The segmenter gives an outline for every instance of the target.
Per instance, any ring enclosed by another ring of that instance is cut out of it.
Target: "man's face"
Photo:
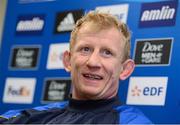
[[[70,62],[72,82],[73,86],[73,90],[72,92],[73,98],[80,99],[105,99],[113,97],[117,94],[119,82],[119,76],[122,70],[122,64],[123,52],[124,40],[122,35],[117,29],[113,28],[102,30],[96,33],[94,33],[90,31],[91,25],[87,25],[89,26],[85,26],[80,29],[78,35],[77,40],[74,45],[70,55]]]

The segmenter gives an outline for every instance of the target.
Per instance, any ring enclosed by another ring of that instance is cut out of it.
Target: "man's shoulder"
[[[115,110],[120,113],[120,123],[123,124],[152,124],[152,122],[138,109],[132,106],[124,105],[122,105],[117,107],[116,106]]]
[[[40,111],[47,110],[54,108],[64,108],[68,103],[68,101],[63,101],[65,102],[61,102],[51,103],[47,105],[35,107],[32,109]]]
[[[24,112],[22,111],[27,111],[25,110],[29,111],[33,110],[33,112],[46,111],[56,108],[61,109],[65,107],[68,103],[68,101],[63,101],[65,102],[60,102],[52,103],[45,105],[32,108],[28,109],[22,109],[14,110],[10,110],[1,115],[0,114],[0,118],[8,119],[19,116],[20,115]]]

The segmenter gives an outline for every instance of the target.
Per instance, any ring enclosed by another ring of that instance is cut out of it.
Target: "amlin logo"
[[[141,13],[139,24],[139,27],[150,27],[167,26],[171,26],[175,25],[176,16],[177,10],[177,5],[178,5],[177,1],[165,1],[167,2],[163,1],[165,2],[146,3],[142,4]]]
[[[38,34],[38,35],[42,33],[44,26],[45,22],[44,24],[45,20],[44,22],[44,16],[42,15],[27,15],[23,16],[20,16],[18,19],[16,29],[16,33],[17,35],[34,34],[32,35]]]

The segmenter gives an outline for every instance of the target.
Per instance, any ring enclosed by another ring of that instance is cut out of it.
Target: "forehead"
[[[86,32],[86,30],[80,30],[83,32],[79,32],[79,34],[77,38],[76,43],[73,48],[75,49],[73,50],[77,50],[79,47],[86,46],[90,46],[94,48],[105,49],[107,49],[113,51],[114,53],[118,53],[120,52],[121,54],[122,50],[123,46],[124,46],[124,42],[121,36],[119,31],[116,29],[115,29],[111,28],[113,29],[108,29],[102,30],[96,33],[92,32]]]
[[[125,38],[121,32],[115,27],[109,27],[102,29],[97,28],[99,27],[95,27],[95,25],[91,23],[88,23],[88,25],[85,25],[82,27],[80,29],[77,36],[77,41],[78,41],[81,39],[93,38],[91,39],[95,38],[104,40],[115,41],[116,41],[116,44],[123,44],[125,42]]]
[[[108,24],[110,25],[106,25],[104,24],[103,26],[103,23],[91,21],[89,22],[87,22],[83,23],[78,32],[81,33],[96,33],[103,30],[108,29],[112,29],[112,28],[117,29],[118,32],[117,26],[116,28],[115,26],[111,24],[112,25]]]

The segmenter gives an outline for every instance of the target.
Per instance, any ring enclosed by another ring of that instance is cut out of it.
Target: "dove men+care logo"
[[[39,56],[40,46],[36,45],[38,46],[33,46],[33,45],[31,46],[17,46],[13,47],[11,56],[10,61],[10,68],[13,69],[17,69],[15,70],[22,69],[35,69],[37,68]]]
[[[171,58],[172,44],[173,38],[157,38],[155,39],[142,39],[136,40],[136,45],[134,55],[135,64],[139,66],[145,66],[152,65],[150,66],[169,65],[170,63]]]
[[[171,26],[175,25],[177,11],[177,7],[178,3],[177,1],[165,1],[163,2],[146,3],[144,3],[142,4],[139,25],[140,28],[147,27],[154,27],[167,26]]]
[[[23,16],[19,16],[17,21],[16,30],[16,35],[41,35],[43,31],[45,22],[45,16],[43,15],[21,15]]]
[[[68,100],[68,96],[70,91],[71,81],[69,78],[65,79],[66,78],[48,78],[45,80],[44,87],[42,102],[44,103],[49,102],[63,101]]]

